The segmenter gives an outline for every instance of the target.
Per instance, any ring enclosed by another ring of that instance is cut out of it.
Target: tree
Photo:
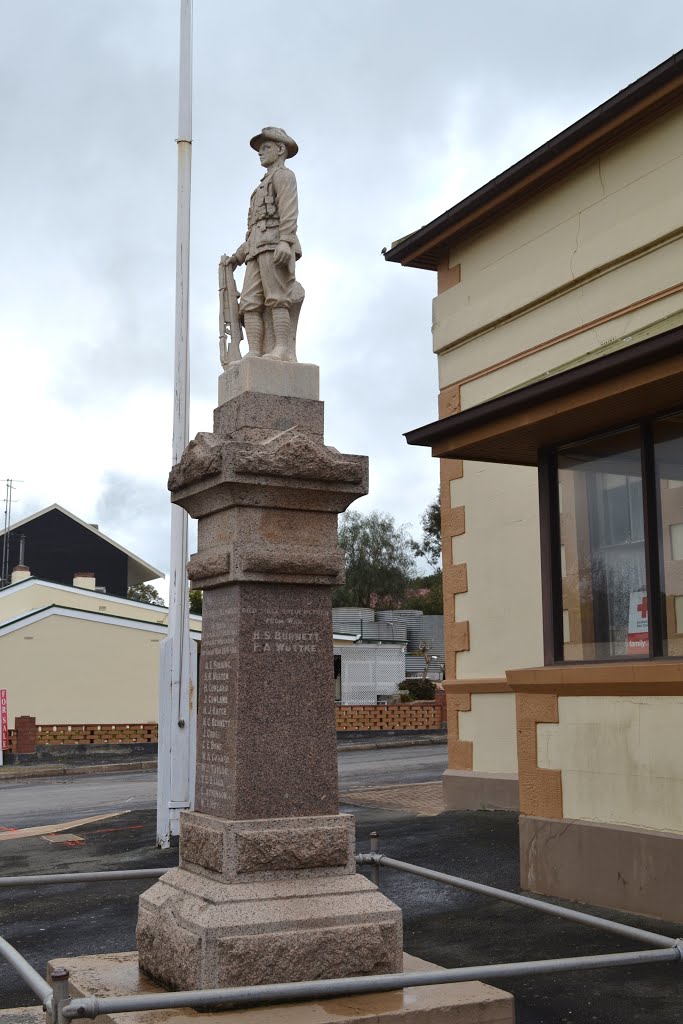
[[[412,541],[412,545],[415,555],[425,558],[434,569],[439,569],[441,565],[442,551],[441,519],[440,498],[438,492],[436,498],[427,507],[420,517],[420,522],[422,529],[422,538],[421,542]]]
[[[332,596],[333,606],[372,607],[397,607],[401,605],[407,587],[415,573],[414,542],[407,534],[404,527],[396,525],[392,516],[376,512],[365,515],[355,511],[348,511],[341,516],[339,531],[339,542],[344,552],[346,575],[345,585],[334,590]]]
[[[189,610],[191,614],[201,615],[203,606],[203,591],[196,589],[190,589],[189,594]]]
[[[147,583],[140,583],[128,587],[127,594],[128,599],[155,606],[165,606],[165,602],[154,587]]]
[[[405,679],[399,686],[399,691],[402,702],[429,700],[433,700],[436,689],[436,684],[428,679],[416,677]]]
[[[442,570],[433,574],[414,581],[411,588],[411,592],[407,597],[408,607],[421,611],[426,615],[443,615],[443,581]]]

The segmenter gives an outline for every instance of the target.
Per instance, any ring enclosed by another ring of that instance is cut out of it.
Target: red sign
[[[7,710],[7,698],[6,689],[0,689],[0,750],[7,750],[9,747],[8,717]]]
[[[646,591],[638,591],[630,593],[628,632],[628,655],[647,655],[649,651],[648,616],[648,600]]]

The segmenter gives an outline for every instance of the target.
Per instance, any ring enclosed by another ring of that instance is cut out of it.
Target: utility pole
[[[12,510],[12,492],[16,489],[14,484],[21,481],[16,481],[13,479],[6,479],[5,482],[6,487],[4,517],[4,527],[2,553],[2,561],[0,569],[0,588],[9,585],[11,577],[10,556],[11,510]]]
[[[171,504],[171,544],[168,634],[161,646],[159,704],[157,823],[157,845],[163,848],[169,847],[171,837],[179,834],[180,810],[193,807],[196,727],[196,643],[189,638],[189,594],[186,573],[188,554],[188,514],[178,506]],[[180,0],[180,32],[177,212],[173,442],[173,466],[178,463],[189,440],[189,271],[192,108],[192,0]]]

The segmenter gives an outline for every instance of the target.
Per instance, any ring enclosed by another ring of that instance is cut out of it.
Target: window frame
[[[666,594],[662,589],[663,571],[663,543],[660,538],[661,508],[660,494],[661,478],[655,459],[654,422],[683,411],[678,407],[621,424],[608,431],[602,431],[539,450],[538,467],[544,663],[548,665],[565,664],[591,664],[621,662],[631,663],[676,658],[665,653],[665,610]],[[618,655],[608,659],[565,659],[564,652],[563,611],[558,456],[567,445],[584,442],[629,428],[638,430],[640,439],[640,456],[643,497],[643,519],[646,586],[650,596],[648,623],[649,650],[647,655]]]

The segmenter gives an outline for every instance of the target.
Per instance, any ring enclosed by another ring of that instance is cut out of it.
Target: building
[[[0,547],[5,553],[5,544],[9,549],[4,560],[10,571],[18,565],[29,565],[32,575],[43,580],[70,586],[76,573],[85,574],[94,573],[100,586],[109,594],[125,598],[129,587],[163,577],[163,573],[134,555],[110,538],[101,533],[97,525],[87,523],[56,503],[13,524],[8,531],[0,530]]]
[[[9,721],[21,715],[34,716],[38,724],[108,724],[157,722],[158,710],[159,646],[167,631],[168,609],[98,592],[95,576],[75,577],[72,587],[26,576],[0,591],[0,677],[7,692]],[[201,617],[190,616],[191,637],[201,638]]]
[[[332,608],[334,639],[335,673],[337,700],[345,704],[385,702],[395,697],[404,678],[425,676],[436,681],[443,679],[443,615],[425,615],[419,610],[377,610],[369,608]],[[345,635],[349,638],[346,642],[341,638]]]
[[[127,599],[128,587],[160,578],[164,574],[61,506],[54,504],[14,524],[8,536],[11,583],[0,590],[0,677],[7,692],[10,721],[25,714],[36,718],[38,724],[108,724],[157,722],[158,710],[159,644],[166,634],[168,609]],[[201,634],[201,617],[191,616],[191,634],[197,640]]]
[[[441,461],[446,667],[450,739],[444,790],[450,807],[520,807],[521,884],[536,891],[683,921],[676,867],[683,852],[683,758],[679,742],[683,717],[683,107],[683,51],[660,65],[430,223],[394,244],[385,255],[390,262],[437,271],[437,293],[433,309],[433,346],[439,360],[439,420],[409,432],[408,443],[428,445]]]

